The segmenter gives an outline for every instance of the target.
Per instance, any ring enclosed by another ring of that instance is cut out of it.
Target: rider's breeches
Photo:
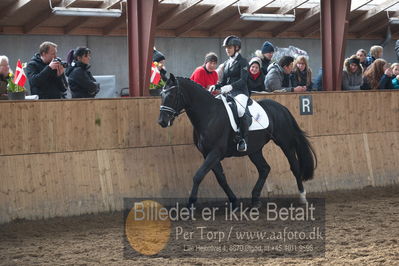
[[[244,94],[240,94],[234,97],[234,98],[236,102],[237,108],[238,116],[241,117],[244,115],[248,100],[248,96],[247,96]]]

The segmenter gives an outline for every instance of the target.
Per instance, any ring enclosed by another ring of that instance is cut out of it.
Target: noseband
[[[177,85],[172,87],[167,90],[163,90],[160,94],[168,92],[167,91],[172,89],[176,87],[177,89],[177,95],[175,103],[175,106],[178,106],[180,97],[184,103],[184,96],[180,89],[179,84],[177,78],[176,81]],[[179,115],[185,112],[186,111],[177,111],[173,108],[168,106],[162,105],[160,107],[160,111],[164,111],[170,113],[171,113],[174,118],[178,117]],[[183,110],[183,107],[182,108]]]

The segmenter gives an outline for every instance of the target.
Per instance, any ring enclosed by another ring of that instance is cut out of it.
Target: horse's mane
[[[211,100],[215,100],[214,96],[210,95],[212,94],[208,92],[206,88],[190,79],[185,77],[176,77],[181,85],[185,86],[186,85],[193,89],[198,91],[203,95],[207,97]]]

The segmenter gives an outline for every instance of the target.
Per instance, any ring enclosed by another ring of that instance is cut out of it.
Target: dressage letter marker
[[[313,114],[313,110],[312,97],[311,95],[307,95],[305,96],[299,96],[300,102],[300,115],[311,115]]]

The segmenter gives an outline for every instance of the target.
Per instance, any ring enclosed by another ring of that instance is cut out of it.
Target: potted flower
[[[14,77],[10,72],[9,76],[7,88],[8,98],[11,100],[23,100],[25,99],[25,95],[26,89],[25,91],[24,85],[26,81],[27,78],[24,72],[22,64],[20,60],[18,60]]]

